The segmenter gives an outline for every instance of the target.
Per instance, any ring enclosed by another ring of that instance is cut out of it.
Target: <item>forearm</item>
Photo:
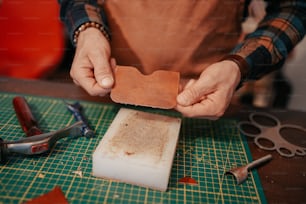
[[[79,1],[71,0],[59,0],[60,6],[60,18],[61,20],[65,25],[67,29],[70,38],[73,44],[74,35],[76,30],[82,25],[86,23],[87,22],[94,22],[100,24],[105,29],[109,36],[109,31],[107,23],[107,20],[102,9],[97,5],[97,1],[93,0],[86,0],[82,1],[78,0]]]
[[[269,4],[267,8],[267,14],[258,27],[253,33],[249,34],[243,42],[236,46],[232,53],[240,56],[244,59],[248,66],[248,72],[242,77],[248,79],[258,79],[263,75],[268,73],[281,67],[290,52],[299,41],[304,38],[306,27],[306,2],[302,0],[297,1],[269,1]]]

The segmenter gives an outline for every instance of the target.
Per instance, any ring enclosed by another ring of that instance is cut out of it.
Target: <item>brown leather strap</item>
[[[246,80],[249,72],[249,68],[248,64],[244,58],[239,55],[231,54],[225,56],[220,60],[222,61],[226,60],[230,60],[236,63],[238,66],[241,73],[241,78],[240,82],[236,88],[236,90],[237,90],[242,87],[244,81],[245,82]]]
[[[238,66],[240,70],[241,74],[241,81],[244,81],[246,79],[249,72],[249,67],[245,59],[239,55],[231,54],[225,56],[220,60],[222,61],[226,60],[230,60],[236,63]]]

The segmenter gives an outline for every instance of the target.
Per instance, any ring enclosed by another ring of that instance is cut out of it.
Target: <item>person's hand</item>
[[[76,52],[74,58],[70,72],[70,76],[71,76],[75,84],[80,86],[87,91],[90,95],[95,96],[103,96],[109,93],[114,83],[113,70],[115,66],[115,60],[110,58],[111,52],[109,43],[102,33],[98,29],[94,28],[87,28],[86,30],[82,31],[78,37]]]
[[[180,93],[177,98],[177,105],[175,109],[180,112],[187,117],[198,117],[212,119],[216,119],[222,116],[230,103],[231,99],[236,88],[240,81],[241,75],[238,65],[232,61],[226,60],[211,65],[205,69],[197,80],[192,79],[185,85]]]

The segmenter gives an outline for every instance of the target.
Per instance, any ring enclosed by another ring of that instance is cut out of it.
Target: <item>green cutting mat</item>
[[[253,171],[246,182],[237,186],[232,176],[224,175],[225,171],[233,167],[245,164],[251,160],[250,152],[244,137],[240,135],[236,127],[236,121],[225,119],[214,121],[195,119],[183,119],[179,142],[176,153],[167,192],[161,192],[114,181],[101,179],[93,177],[91,173],[92,167],[92,154],[101,139],[111,123],[120,107],[116,105],[79,101],[84,108],[85,113],[96,133],[96,137],[91,139],[84,138],[72,139],[64,138],[56,144],[50,153],[38,156],[11,155],[7,163],[0,166],[0,203],[21,203],[50,191],[56,186],[60,186],[66,197],[70,203],[197,203],[266,203],[261,185],[257,173]],[[57,130],[75,122],[73,116],[66,108],[62,99],[32,96],[25,96],[42,130],[46,132]],[[15,114],[12,104],[12,100],[15,95],[6,93],[0,93],[0,135],[5,140],[16,140],[24,136]],[[199,185],[189,185],[178,183],[178,180],[186,175],[196,179]],[[77,101],[66,100],[72,103]]]

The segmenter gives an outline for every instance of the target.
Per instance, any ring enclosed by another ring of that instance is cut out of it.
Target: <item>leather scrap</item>
[[[110,96],[113,101],[118,103],[151,107],[153,108],[170,109],[174,108],[176,105],[176,98],[178,94],[180,77],[179,72],[170,71],[162,70],[158,70],[149,75],[144,75],[140,72],[135,67],[127,66],[117,66],[115,73],[115,84],[111,92]]]
[[[68,204],[68,203],[67,199],[66,199],[64,194],[59,186],[56,186],[54,189],[49,192],[40,196],[34,198],[24,203],[27,204],[56,204]]]

